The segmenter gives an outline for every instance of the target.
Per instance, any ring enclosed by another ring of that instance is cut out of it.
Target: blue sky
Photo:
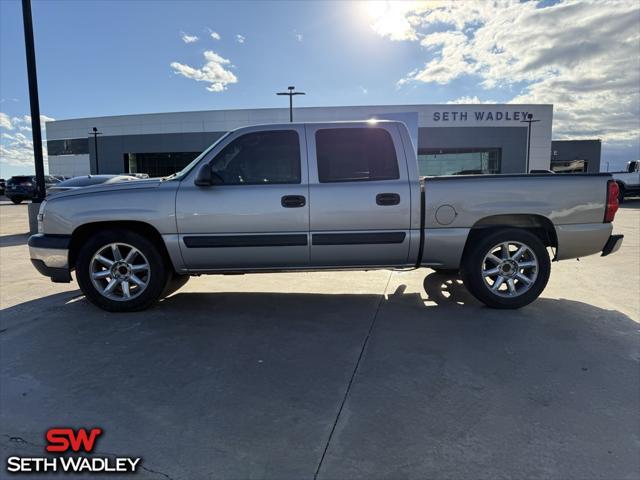
[[[555,103],[555,135],[559,138],[603,138],[606,142],[604,160],[621,161],[638,158],[638,131],[628,126],[638,122],[638,93],[633,86],[640,66],[631,58],[627,84],[601,91],[610,79],[587,76],[588,86],[570,75],[573,70],[590,72],[596,63],[612,56],[612,51],[597,58],[577,47],[564,53],[546,38],[554,36],[544,23],[585,17],[584,6],[559,10],[566,4],[541,3],[514,7],[521,10],[512,20],[513,12],[493,7],[487,2],[460,2],[433,7],[416,3],[296,2],[116,1],[33,1],[33,9],[41,114],[54,119],[151,112],[285,106],[286,99],[273,94],[293,84],[308,94],[295,100],[301,106],[431,103],[460,101]],[[2,177],[33,169],[16,151],[28,143],[28,122],[23,118],[29,111],[21,11],[19,0],[0,0],[0,108],[4,121],[3,153],[0,163]],[[639,40],[624,33],[623,17],[639,15],[633,1],[621,6],[600,6],[611,11],[604,18],[616,32],[623,30],[618,39],[607,29],[595,41],[606,41],[618,52],[617,40],[632,49]],[[517,21],[542,14],[534,23],[547,32],[539,55],[534,47],[521,51],[523,40],[513,41],[515,34],[532,28],[518,28]],[[592,112],[603,97],[626,111],[626,121],[612,129],[609,122],[620,119],[608,110],[600,112],[602,120],[575,121],[590,116],[576,111]],[[557,87],[569,84],[570,92],[593,89],[568,102]],[[583,23],[585,35],[593,32],[593,25]],[[558,33],[557,43],[566,47],[566,40]],[[515,29],[508,38],[505,34],[506,27]],[[494,54],[498,51],[507,52],[512,58]],[[489,36],[499,43],[487,45]],[[496,25],[494,16],[505,21]],[[618,67],[608,58],[609,67]]]

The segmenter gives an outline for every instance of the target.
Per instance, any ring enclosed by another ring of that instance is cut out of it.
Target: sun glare
[[[370,19],[376,21],[380,19],[384,14],[388,7],[388,2],[380,0],[373,0],[365,3],[365,9]]]
[[[394,40],[411,40],[415,39],[415,33],[407,17],[407,13],[417,7],[416,2],[385,1],[381,0],[371,0],[363,4],[364,11],[370,26],[379,35],[388,37]]]

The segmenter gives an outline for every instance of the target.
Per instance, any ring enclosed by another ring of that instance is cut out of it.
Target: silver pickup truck
[[[550,256],[558,260],[615,252],[621,245],[623,235],[612,235],[612,221],[618,206],[618,187],[608,174],[580,175],[483,175],[419,178],[417,158],[406,126],[396,121],[289,124],[252,126],[229,132],[180,172],[170,177],[86,188],[53,195],[40,206],[38,232],[28,240],[33,266],[56,282],[70,282],[73,269],[81,289],[90,301],[109,311],[141,310],[183,285],[189,275],[333,269],[428,268],[459,271],[469,291],[488,306],[499,308],[519,308],[535,300],[545,288],[550,274]]]
[[[627,162],[627,169],[623,172],[613,172],[612,175],[613,179],[618,183],[619,191],[619,202],[622,203],[627,196],[636,196],[640,195],[640,160],[635,160],[633,161]]]

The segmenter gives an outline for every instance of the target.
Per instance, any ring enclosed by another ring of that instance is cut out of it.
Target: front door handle
[[[281,197],[281,203],[282,207],[287,208],[295,208],[304,207],[306,204],[306,200],[304,196],[298,195],[290,195]]]
[[[398,205],[400,202],[400,195],[395,193],[381,193],[376,195],[376,201],[377,205],[384,206]]]

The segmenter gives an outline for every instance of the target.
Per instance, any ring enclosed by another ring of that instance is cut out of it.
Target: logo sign
[[[141,457],[121,457],[93,455],[89,456],[94,450],[98,439],[103,433],[102,428],[81,428],[77,429],[67,428],[51,428],[46,432],[45,437],[47,443],[45,450],[50,456],[34,457],[11,456],[7,458],[6,472],[18,474],[23,473],[98,473],[102,474],[135,473],[141,464]]]
[[[98,428],[93,428],[88,432],[84,427],[75,431],[70,428],[52,428],[47,431],[46,436],[48,444],[46,448],[46,452],[66,452],[70,450],[76,452],[83,451],[89,453],[93,450],[97,437],[102,434],[102,429]]]
[[[432,113],[432,120],[435,122],[465,122],[469,121],[482,122],[500,122],[504,121],[511,122],[525,121],[528,117],[529,112],[504,110],[490,111],[483,110],[481,111],[436,111]]]

